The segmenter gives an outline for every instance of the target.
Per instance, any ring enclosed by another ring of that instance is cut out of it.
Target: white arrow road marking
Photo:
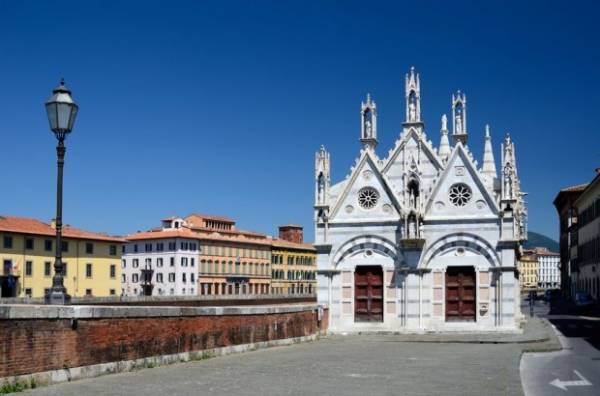
[[[559,388],[565,391],[567,391],[567,387],[572,386],[592,386],[592,383],[589,381],[584,377],[576,370],[574,370],[574,372],[579,378],[579,380],[567,381],[562,381],[558,378],[549,383],[551,385]]]

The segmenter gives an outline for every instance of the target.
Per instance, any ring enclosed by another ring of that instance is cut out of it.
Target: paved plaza
[[[28,393],[35,395],[197,395],[201,394],[220,395],[389,395],[429,395],[433,394],[456,395],[523,395],[519,373],[519,361],[523,349],[543,348],[548,343],[487,344],[456,342],[447,343],[433,342],[403,341],[404,337],[397,335],[335,335],[314,342],[266,349],[246,353],[107,376],[40,388]]]

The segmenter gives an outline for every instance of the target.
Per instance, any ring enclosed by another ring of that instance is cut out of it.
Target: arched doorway
[[[357,266],[355,270],[355,286],[354,284],[355,300],[354,304],[355,310],[355,322],[383,322],[383,271],[381,266]]]

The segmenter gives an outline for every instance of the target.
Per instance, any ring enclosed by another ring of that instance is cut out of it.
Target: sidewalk
[[[399,342],[434,343],[460,343],[483,344],[513,344],[548,343],[542,350],[554,351],[555,350],[560,350],[560,344],[551,326],[547,320],[536,317],[528,317],[524,324],[522,333],[437,333],[413,334],[397,333],[393,332],[367,333],[373,335],[383,335],[394,336],[394,339]],[[537,347],[536,352],[541,350]],[[345,335],[338,335],[342,337]]]

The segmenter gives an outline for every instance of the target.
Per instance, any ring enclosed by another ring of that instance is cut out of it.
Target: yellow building
[[[55,238],[54,224],[48,224],[34,219],[11,216],[0,216],[0,261],[2,268],[0,275],[1,297],[43,297],[46,290],[51,287],[54,272]],[[63,231],[63,261],[66,265],[64,283],[69,294],[74,297],[89,296],[106,296],[115,295],[121,291],[121,252],[124,239],[64,226]]]
[[[302,227],[294,225],[288,225],[279,227],[279,238],[273,239],[272,246],[271,265],[272,269],[271,290],[271,294],[293,294],[316,293],[316,250],[313,245],[303,243],[303,232]]]
[[[519,273],[520,278],[519,280],[521,291],[524,292],[531,290],[536,290],[538,285],[538,266],[539,266],[537,258],[535,251],[525,250],[521,258],[518,263]]]

